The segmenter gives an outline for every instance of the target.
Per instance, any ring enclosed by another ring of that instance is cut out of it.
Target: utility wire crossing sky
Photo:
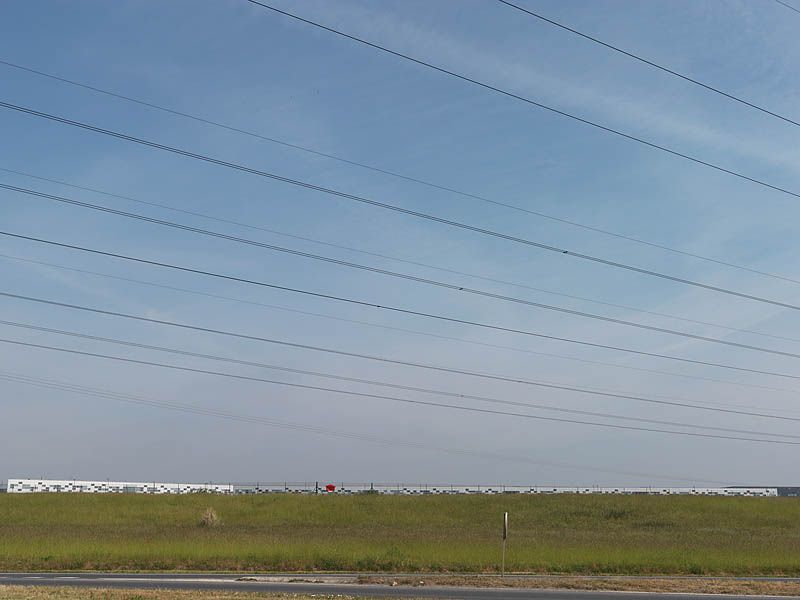
[[[788,484],[793,472],[798,371],[797,223],[800,216],[794,67],[800,54],[786,2],[754,11],[750,2],[565,5],[547,0],[482,3],[265,2],[246,0],[211,6],[91,2],[68,11],[56,4],[41,12],[17,0],[0,8],[0,125],[10,143],[0,148],[2,305],[0,336],[4,417],[0,434],[13,451],[0,456],[0,475],[139,480],[235,479],[498,480],[511,484]],[[319,386],[319,378],[340,381],[343,387]],[[279,373],[281,380],[258,376],[264,368]],[[223,361],[233,372],[208,367]]]

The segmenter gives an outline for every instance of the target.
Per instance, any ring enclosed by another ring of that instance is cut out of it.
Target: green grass
[[[491,572],[499,570],[501,512],[511,513],[507,563],[508,570],[562,573],[800,575],[800,500],[783,498],[648,497],[642,496],[483,496],[430,496],[426,497],[261,495],[232,497],[209,495],[170,496],[53,494],[0,495],[0,570],[76,570],[80,569],[135,570],[354,570]],[[207,507],[213,507],[221,519],[217,527],[202,527],[199,520]]]

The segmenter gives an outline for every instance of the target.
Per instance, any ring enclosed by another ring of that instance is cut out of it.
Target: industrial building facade
[[[60,492],[75,493],[128,493],[151,494],[175,494],[198,493],[202,492],[228,494],[233,492],[232,486],[223,484],[190,484],[146,482],[123,482],[99,481],[25,479],[8,479],[7,493],[40,493],[45,492],[56,493]]]
[[[325,485],[318,482],[242,483],[237,484],[133,482],[64,480],[27,479],[8,479],[7,493],[127,493],[150,494],[181,494],[204,493],[229,494],[292,493],[329,493],[348,494],[369,493],[393,495],[464,494],[584,494],[665,495],[758,496],[762,497],[792,495],[784,491],[796,488],[760,487],[600,487],[509,486],[499,485],[482,486],[407,484],[391,484],[339,483]]]

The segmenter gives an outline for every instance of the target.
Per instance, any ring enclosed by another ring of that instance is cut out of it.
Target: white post
[[[502,547],[501,575],[503,578],[505,574],[505,562],[506,546],[506,542],[508,534],[508,512],[504,512],[503,524]]]

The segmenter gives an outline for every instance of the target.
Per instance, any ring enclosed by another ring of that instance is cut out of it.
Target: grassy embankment
[[[507,558],[507,570],[551,573],[800,575],[800,500],[783,498],[646,497],[618,496],[437,496],[421,497],[264,495],[231,497],[207,495],[172,496],[48,494],[27,495],[0,495],[0,570],[213,570],[236,571],[299,570],[350,570],[495,572],[499,570],[501,514],[510,511],[510,535]],[[211,505],[221,519],[215,527],[204,527],[200,523],[204,510]]]

